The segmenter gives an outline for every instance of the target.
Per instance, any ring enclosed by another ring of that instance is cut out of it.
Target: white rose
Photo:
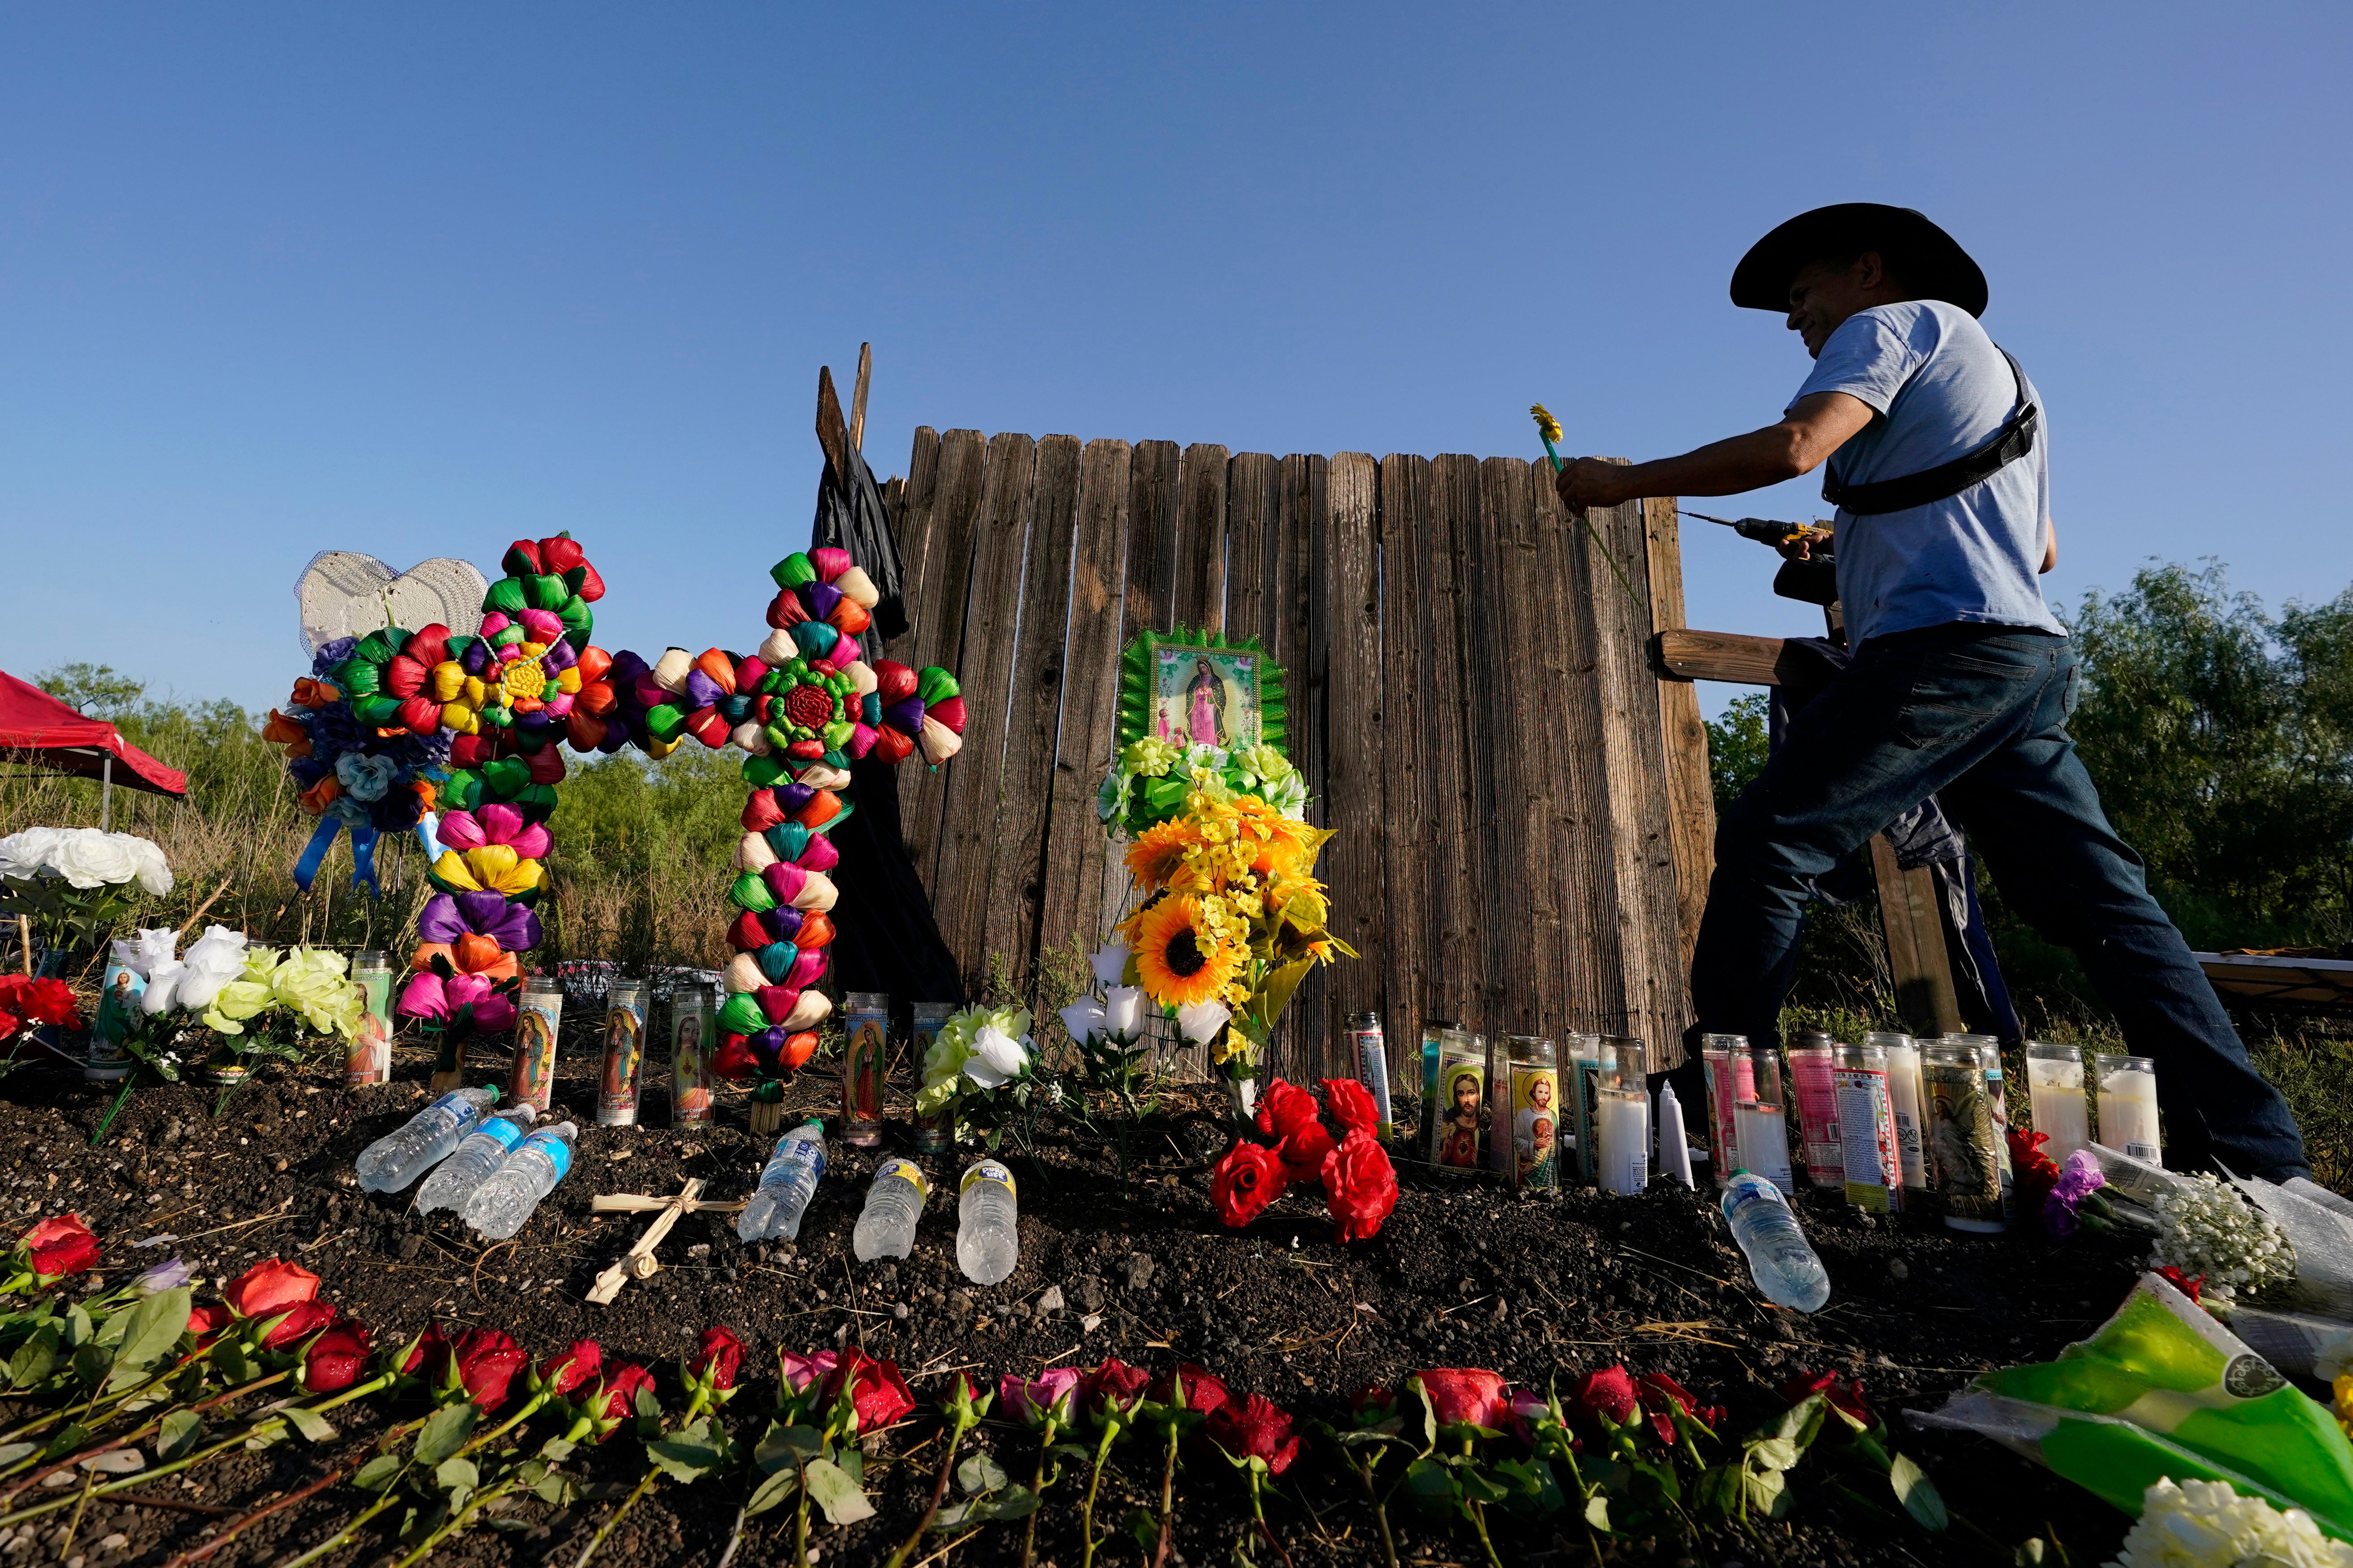
[[[248,940],[243,932],[215,924],[190,948],[176,981],[176,1005],[185,1010],[199,1011],[212,1005],[225,984],[239,976],[246,963]]]
[[[31,880],[49,870],[56,845],[64,836],[64,830],[52,827],[31,827],[0,839],[0,877]]]
[[[117,939],[112,942],[113,958],[146,980],[176,965],[175,952],[179,932],[166,929],[141,929],[132,939]]]
[[[51,858],[56,868],[70,885],[83,889],[115,885],[131,880],[138,872],[138,864],[129,850],[117,841],[115,836],[94,829],[70,830],[57,846]]]
[[[975,1038],[972,1054],[964,1065],[964,1071],[975,1083],[984,1088],[998,1088],[1021,1073],[1029,1062],[1024,1044],[993,1026],[983,1026]]]
[[[1134,1041],[1139,1030],[1141,1020],[1141,1006],[1144,994],[1141,987],[1114,985],[1108,990],[1105,1012],[1107,1031],[1111,1037],[1124,1044]]]
[[[135,875],[142,889],[152,895],[160,897],[170,892],[174,885],[173,875],[160,848],[149,839],[128,834],[115,834],[109,836],[121,844],[131,856],[136,867]]]
[[[1124,943],[1114,940],[1090,956],[1090,962],[1096,983],[1106,987],[1119,986],[1124,980],[1131,952]]]
[[[1231,1009],[1222,1003],[1211,1001],[1182,1005],[1177,1010],[1178,1027],[1189,1042],[1207,1045],[1232,1017]]]
[[[1065,1029],[1072,1041],[1083,1044],[1092,1035],[1106,1034],[1105,1009],[1103,1003],[1091,996],[1060,1010],[1060,1016]]]

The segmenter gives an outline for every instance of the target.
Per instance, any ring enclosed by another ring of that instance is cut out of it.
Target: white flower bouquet
[[[173,889],[174,877],[160,849],[152,841],[133,835],[87,828],[33,827],[0,839],[0,917],[24,917],[32,921],[50,947],[70,951],[96,942],[129,913],[140,891],[160,897]]]
[[[2153,1204],[2160,1232],[2152,1254],[2153,1265],[2169,1266],[2189,1276],[2204,1275],[2200,1302],[2226,1309],[2242,1295],[2254,1296],[2293,1280],[2296,1271],[2295,1253],[2278,1224],[2252,1205],[2233,1187],[2202,1173],[2158,1193]]]

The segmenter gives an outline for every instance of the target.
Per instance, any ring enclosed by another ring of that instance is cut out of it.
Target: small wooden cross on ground
[[[644,1194],[599,1195],[592,1201],[592,1212],[654,1212],[655,1217],[628,1252],[597,1277],[586,1299],[598,1304],[610,1304],[629,1279],[648,1279],[662,1267],[654,1254],[659,1244],[681,1216],[690,1212],[738,1212],[744,1206],[744,1201],[707,1202],[698,1201],[703,1184],[700,1178],[688,1178],[676,1196],[665,1198]]]

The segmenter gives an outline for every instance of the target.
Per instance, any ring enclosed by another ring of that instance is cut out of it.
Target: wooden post
[[[1900,869],[1892,842],[1882,833],[1870,842],[1898,1011],[1915,1037],[1931,1038],[1963,1030],[1939,910],[1935,876],[1928,868]]]
[[[871,349],[871,342],[861,344],[848,431],[849,447],[861,453],[872,363]]]

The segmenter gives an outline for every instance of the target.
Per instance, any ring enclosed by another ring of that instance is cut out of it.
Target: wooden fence
[[[964,751],[937,778],[907,769],[902,793],[906,836],[946,939],[976,987],[995,961],[1027,985],[1039,953],[1098,942],[1133,888],[1096,821],[1095,795],[1114,751],[1118,651],[1136,631],[1189,626],[1258,637],[1289,674],[1293,754],[1314,793],[1313,818],[1340,830],[1323,854],[1336,931],[1360,952],[1303,987],[1287,1016],[1278,1066],[1290,1076],[1325,1071],[1349,1013],[1377,1008],[1398,1042],[1433,1012],[1494,1032],[1636,1034],[1667,1060],[1690,1016],[1686,969],[1709,864],[1713,824],[1704,732],[1693,688],[1654,675],[1647,651],[1655,630],[1683,624],[1676,520],[1671,502],[1589,514],[1617,568],[1556,502],[1546,468],[1514,458],[1229,454],[1225,447],[917,429],[907,475],[887,489],[908,571],[912,629],[892,655],[956,672],[972,713]]]

